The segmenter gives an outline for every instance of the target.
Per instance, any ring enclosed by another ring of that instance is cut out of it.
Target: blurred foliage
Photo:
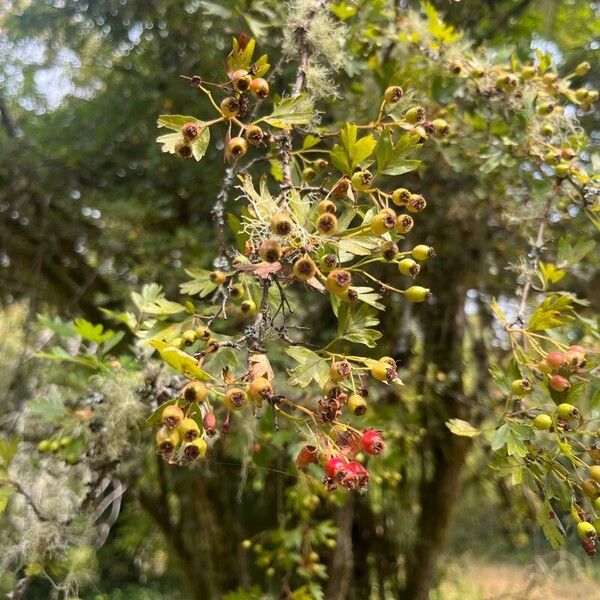
[[[537,534],[540,504],[531,493],[497,478],[488,466],[492,457],[486,444],[504,413],[511,341],[488,308],[494,297],[512,320],[519,311],[518,285],[534,281],[527,317],[539,302],[538,291],[564,289],[598,307],[597,252],[579,256],[592,216],[574,188],[557,184],[554,169],[520,153],[537,135],[541,118],[524,116],[508,93],[485,94],[466,75],[474,65],[486,70],[554,59],[550,68],[565,76],[586,59],[594,68],[574,86],[600,87],[597,5],[587,1],[433,1],[447,26],[428,8],[429,24],[408,9],[421,10],[417,2],[331,2],[332,15],[346,27],[344,52],[323,40],[323,56],[344,55],[335,72],[312,65],[313,93],[331,93],[317,102],[324,124],[368,121],[378,112],[378,99],[389,83],[400,83],[431,117],[440,116],[451,122],[452,136],[424,147],[421,169],[398,180],[430,202],[418,222],[419,240],[434,245],[439,257],[424,268],[420,279],[435,292],[434,303],[414,308],[387,296],[384,336],[376,353],[393,355],[407,386],[400,397],[382,394],[366,423],[386,430],[389,451],[373,469],[369,494],[349,499],[342,493],[327,494],[318,481],[298,474],[290,463],[299,448],[290,429],[274,430],[271,418],[237,420],[235,433],[217,445],[210,460],[191,468],[172,469],[158,461],[145,430],[137,427],[161,402],[175,396],[183,378],[150,362],[107,314],[131,311],[130,292],[157,281],[170,300],[188,278],[183,269],[210,268],[219,243],[208,215],[223,181],[222,141],[215,137],[201,165],[161,155],[154,141],[156,116],[165,113],[204,115],[211,111],[205,98],[178,76],[197,74],[219,81],[231,36],[245,30],[255,36],[277,71],[272,87],[282,89],[295,78],[296,64],[284,41],[290,37],[295,7],[268,0],[230,2],[10,1],[0,20],[0,254],[2,445],[2,475],[20,483],[0,487],[1,533],[0,587],[17,597],[206,598],[309,598],[424,597],[442,574],[437,558],[452,521],[452,549],[485,549],[493,532],[508,550],[546,547]],[[556,116],[550,121],[591,172],[598,135],[598,111],[580,111],[567,96],[568,116],[580,116],[589,140]],[[597,327],[590,307],[580,303],[576,322],[562,321],[558,342],[597,344]],[[324,319],[326,302],[301,307],[302,316],[320,324],[314,341],[330,338],[336,322]],[[454,436],[444,423],[461,418],[484,432],[474,438]],[[550,234],[540,248],[535,235],[548,196]],[[597,398],[578,403],[590,418],[597,418]],[[39,440],[54,444],[53,452],[37,453]],[[283,372],[286,358],[275,354],[272,365]],[[459,503],[460,476],[465,478],[465,500]],[[463,66],[459,77],[448,68],[454,60]],[[276,574],[269,570],[278,557],[283,560]],[[458,502],[459,512],[451,522],[451,507]],[[570,510],[557,506],[561,522]]]

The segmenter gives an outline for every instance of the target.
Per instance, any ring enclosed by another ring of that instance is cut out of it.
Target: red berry
[[[385,444],[383,440],[382,434],[379,430],[373,429],[368,429],[363,432],[362,441],[362,445],[364,450],[369,454],[374,455],[378,455],[382,454],[385,449]]]
[[[565,392],[569,390],[570,386],[570,382],[564,377],[560,375],[556,374],[549,378],[549,386],[554,390],[560,392]]]
[[[215,414],[211,412],[207,412],[203,419],[203,427],[207,435],[211,437],[217,434],[217,420]]]
[[[562,352],[554,351],[548,354],[546,358],[547,363],[553,371],[558,371],[566,365],[567,360],[565,356]]]
[[[325,466],[325,471],[328,477],[335,479],[341,474],[345,471],[347,463],[343,458],[339,457],[331,457],[327,462]]]

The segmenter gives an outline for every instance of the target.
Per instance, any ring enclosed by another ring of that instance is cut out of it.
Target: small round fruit
[[[389,356],[384,356],[379,359],[379,362],[382,362],[389,365],[395,369],[397,365],[396,360],[393,358]]]
[[[339,261],[336,255],[332,254],[327,254],[320,257],[319,264],[320,268],[324,273],[328,273],[334,269],[339,265]]]
[[[255,146],[259,146],[263,141],[264,134],[263,130],[259,127],[255,125],[250,125],[244,132],[246,140],[251,144]]]
[[[312,258],[308,256],[304,256],[295,261],[293,268],[293,273],[296,278],[302,281],[307,281],[312,278],[316,275],[317,269],[316,265]]]
[[[171,342],[171,345],[176,348],[181,349],[185,346],[184,340],[180,337],[176,337],[178,338],[174,338]]]
[[[548,353],[545,359],[550,368],[555,372],[560,370],[567,366],[567,359],[564,353],[555,351]]]
[[[353,188],[359,191],[365,191],[369,189],[373,181],[373,176],[371,172],[367,170],[358,171],[353,174],[351,178],[351,184]]]
[[[317,210],[319,215],[327,213],[335,214],[337,210],[335,203],[330,200],[321,200],[317,206]]]
[[[436,119],[432,121],[431,126],[432,126],[434,135],[440,137],[447,136],[450,130],[450,128],[448,124],[445,120],[441,119]]]
[[[596,537],[597,533],[593,524],[586,521],[582,521],[577,524],[577,531],[578,535],[581,540],[585,540]]]
[[[242,93],[248,90],[252,80],[252,76],[245,69],[239,69],[230,74],[230,79],[234,87],[237,91]]]
[[[259,254],[263,261],[267,262],[272,263],[279,261],[281,257],[282,253],[281,245],[275,240],[271,239],[267,239],[262,241],[259,247]]]
[[[318,233],[324,235],[332,235],[336,233],[337,229],[337,218],[331,213],[322,213],[318,218],[316,224],[316,228]]]
[[[372,377],[380,381],[389,381],[393,380],[396,376],[396,369],[388,363],[381,361],[376,361],[371,367],[370,372]]]
[[[421,244],[416,246],[412,249],[411,254],[413,258],[420,261],[424,261],[435,256],[435,251],[433,248],[423,244]]]
[[[532,422],[535,429],[542,430],[549,430],[552,426],[552,419],[550,415],[544,414],[540,414],[535,417]]]
[[[368,407],[367,400],[362,396],[358,394],[353,394],[349,397],[347,405],[351,413],[358,416],[363,416],[366,412]]]
[[[397,255],[399,251],[398,245],[394,242],[390,240],[385,242],[380,246],[379,250],[382,256],[385,260],[392,261]]]
[[[557,177],[562,179],[568,176],[570,172],[571,167],[569,163],[563,162],[561,162],[554,167],[554,170]]]
[[[220,104],[220,109],[222,114],[226,119],[230,119],[236,116],[240,109],[240,104],[236,97],[226,97]]]
[[[548,381],[549,387],[555,391],[563,393],[568,391],[571,386],[570,382],[566,378],[561,375],[555,374],[550,377]]]
[[[600,483],[600,465],[593,465],[589,467],[589,474],[591,478],[592,479],[597,482]]]
[[[202,460],[206,455],[207,449],[207,445],[206,441],[202,438],[198,438],[194,440],[185,444],[183,450],[183,454],[186,460]]]
[[[575,74],[580,77],[583,76],[588,73],[591,68],[590,62],[584,61],[580,63],[579,63],[575,69]]]
[[[177,429],[170,429],[163,426],[156,432],[155,441],[156,445],[160,452],[164,454],[169,454],[174,451],[174,449],[178,447],[180,443],[180,437]]]
[[[287,213],[283,212],[279,212],[274,214],[271,218],[270,223],[271,231],[278,235],[284,236],[288,235],[292,232],[293,226],[293,222],[291,218]]]
[[[235,158],[239,158],[245,155],[248,149],[248,144],[246,140],[242,137],[234,137],[229,141],[228,146],[228,153]]]
[[[410,198],[411,193],[408,189],[404,188],[399,188],[392,191],[391,198],[393,203],[398,206],[404,206]]]
[[[253,380],[249,386],[249,390],[250,396],[254,399],[260,400],[264,399],[266,400],[270,398],[273,394],[273,389],[270,381],[265,378],[260,377]]]
[[[351,276],[350,272],[343,269],[335,269],[328,274],[326,284],[329,291],[335,294],[341,294],[345,292],[351,284]]]
[[[42,440],[38,443],[37,448],[38,452],[43,453],[49,452],[51,444],[50,440]]]
[[[566,403],[562,403],[557,406],[556,412],[558,417],[564,420],[569,420],[569,419],[578,417],[579,413],[578,409],[574,406],[570,404]]]
[[[409,109],[405,112],[404,117],[405,121],[412,125],[419,123],[424,120],[425,116],[425,112],[423,108],[419,106],[417,106]]]
[[[182,158],[190,158],[193,152],[191,146],[185,141],[180,141],[176,143],[174,148],[177,155]]]
[[[410,258],[406,258],[401,260],[398,264],[398,268],[400,272],[404,275],[412,277],[414,279],[418,275],[420,271],[420,267],[418,263],[414,260]]]
[[[427,301],[431,297],[431,293],[429,289],[419,286],[412,286],[406,290],[405,289],[404,297],[411,302],[423,302]]]
[[[226,280],[226,274],[221,271],[214,271],[210,273],[209,278],[211,282],[217,285],[222,285]]]
[[[424,127],[420,126],[417,126],[412,129],[412,134],[416,140],[416,141],[420,146],[426,143],[429,137]]]
[[[257,312],[257,308],[256,304],[253,300],[249,299],[244,301],[243,301],[240,306],[241,311],[246,314],[251,315],[256,313]]]
[[[249,88],[250,88],[250,92],[260,99],[266,98],[269,94],[269,85],[267,81],[263,78],[256,78],[251,81]]]
[[[181,131],[182,134],[186,140],[191,141],[197,138],[201,131],[201,127],[198,123],[192,122],[188,122],[182,126]]]
[[[582,491],[584,495],[593,500],[600,496],[600,483],[592,479],[587,479],[582,481],[581,486]]]
[[[244,297],[245,293],[244,286],[241,284],[233,284],[235,285],[231,286],[229,294],[231,298],[236,299],[234,300],[239,300]]]
[[[533,388],[530,382],[526,379],[516,379],[511,384],[511,393],[516,396],[524,396],[532,392]]]
[[[328,162],[324,159],[320,158],[313,161],[313,167],[315,171],[320,172],[324,170],[328,165]]]
[[[540,129],[540,132],[542,136],[547,138],[551,137],[555,134],[555,130],[553,126],[547,123],[544,123]]]
[[[414,226],[414,222],[413,218],[409,215],[405,214],[399,214],[396,219],[396,231],[401,234],[405,234],[410,232]]]
[[[190,382],[184,389],[183,394],[186,401],[192,403],[203,402],[207,395],[207,387],[203,382],[199,381]]]
[[[55,439],[51,441],[50,440],[49,451],[53,453],[60,451],[60,441],[56,439]]]
[[[333,457],[328,459],[325,465],[325,471],[328,477],[335,479],[339,477],[345,471],[346,462],[343,458],[339,457]]]
[[[225,404],[229,410],[235,411],[239,410],[245,406],[247,402],[247,395],[246,391],[240,388],[230,388],[225,394],[224,400]]]
[[[330,367],[330,377],[333,382],[338,382],[349,377],[350,377],[352,371],[350,363],[347,361],[343,360],[333,362]]]
[[[189,346],[193,344],[197,339],[197,336],[195,330],[186,330],[182,333],[181,337],[183,340],[185,345]]]
[[[194,419],[190,418],[185,418],[181,423],[178,428],[178,432],[182,440],[186,442],[190,442],[194,440],[200,436],[200,428],[198,424]]]
[[[403,89],[399,86],[389,86],[384,93],[384,99],[386,103],[390,104],[394,104],[398,102],[402,97],[404,93]]]
[[[302,171],[302,177],[304,181],[310,182],[314,180],[317,174],[315,170],[312,167],[308,166],[310,167],[305,167]]]
[[[373,218],[370,223],[372,233],[375,235],[382,235],[395,227],[396,223],[396,213],[391,209],[387,208],[378,212]]]
[[[420,212],[425,209],[427,203],[425,199],[422,195],[418,194],[411,194],[411,195],[406,204],[406,208],[411,212],[415,213]]]
[[[363,432],[362,439],[362,447],[368,454],[375,455],[381,455],[385,449],[385,444],[383,440],[382,434],[379,430],[373,429],[368,429]]]
[[[184,418],[184,414],[182,410],[179,406],[175,405],[169,405],[162,410],[161,417],[161,421],[164,426],[169,429],[173,429],[178,427]]]

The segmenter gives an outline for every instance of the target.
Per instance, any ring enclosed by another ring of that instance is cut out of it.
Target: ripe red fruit
[[[213,437],[217,432],[217,420],[215,414],[212,412],[207,412],[203,419],[203,427],[205,431],[208,436]]]
[[[356,461],[351,461],[346,464],[345,470],[345,474],[343,477],[341,482],[343,486],[350,490],[365,490],[370,477],[365,467],[360,463]]]
[[[343,458],[339,457],[331,457],[327,462],[325,466],[325,471],[328,477],[335,479],[344,472],[347,464]]]
[[[570,386],[570,382],[564,377],[560,375],[556,374],[549,378],[548,385],[554,390],[560,392],[565,392],[569,390]]]
[[[546,358],[547,363],[553,371],[557,371],[565,366],[567,362],[567,358],[565,356],[563,352],[553,351],[548,354]]]
[[[362,445],[364,450],[369,454],[374,455],[381,455],[385,449],[385,443],[384,443],[381,431],[373,429],[368,429],[363,432],[362,439]]]
[[[269,93],[269,87],[268,83],[265,79],[261,78],[256,78],[251,81],[249,87],[250,91],[259,98],[263,99],[267,97]]]

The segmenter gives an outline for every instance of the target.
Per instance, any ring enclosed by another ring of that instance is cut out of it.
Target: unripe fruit
[[[412,107],[405,112],[404,117],[405,121],[413,125],[423,121],[425,116],[425,112],[423,108],[419,106],[415,107]]]
[[[261,144],[263,140],[264,134],[263,130],[259,127],[255,125],[251,125],[245,129],[245,135],[246,139],[251,145],[257,146]]]
[[[450,128],[448,124],[445,120],[441,119],[434,119],[431,124],[433,128],[433,134],[440,137],[448,135]]]
[[[379,250],[381,254],[384,259],[390,261],[395,258],[399,251],[398,245],[392,241],[385,241],[381,246]]]
[[[175,149],[176,154],[182,158],[190,158],[193,154],[191,146],[187,142],[183,141],[180,141],[175,144],[174,150]]]
[[[523,67],[521,72],[521,76],[523,80],[529,80],[533,78],[536,74],[536,68],[532,66],[528,65]]]
[[[398,206],[404,206],[409,199],[411,195],[411,193],[408,189],[404,188],[399,188],[392,191],[391,198],[393,203]]]
[[[220,104],[220,109],[223,116],[227,119],[229,119],[236,116],[240,108],[240,104],[238,100],[234,97],[226,97]]]
[[[250,92],[254,94],[258,98],[262,99],[266,98],[269,94],[269,84],[265,79],[261,78],[256,78],[251,81],[250,86]]]
[[[206,441],[202,438],[198,438],[190,442],[186,443],[183,449],[183,453],[184,457],[188,460],[199,460],[203,459],[206,455],[207,449],[207,445]]]
[[[564,353],[555,351],[548,353],[545,359],[552,371],[557,371],[562,369],[567,366],[567,359]]]
[[[358,171],[353,174],[351,178],[351,184],[353,188],[359,191],[365,191],[369,189],[373,181],[373,176],[371,172],[367,170]]]
[[[350,288],[339,294],[339,298],[343,301],[345,302],[352,303],[358,300],[358,292],[354,289]]]
[[[226,280],[226,274],[221,271],[214,271],[210,273],[209,278],[211,282],[218,285],[222,285]]]
[[[240,69],[235,71],[230,75],[230,79],[235,89],[239,92],[243,92],[247,91],[251,83],[252,79],[251,75],[246,70]]]
[[[262,241],[259,247],[259,254],[263,261],[271,263],[278,262],[276,261],[280,260],[282,251],[281,246],[276,240],[271,239],[267,239]]]
[[[323,235],[332,235],[336,233],[337,227],[337,219],[334,214],[328,213],[324,213],[319,216],[317,220],[316,225],[317,232]]]
[[[50,442],[49,448],[50,452],[52,452],[54,453],[59,451],[60,449],[60,441],[55,439]]]
[[[179,406],[175,405],[169,405],[163,409],[161,415],[161,419],[162,423],[166,428],[171,429],[177,428],[184,418],[184,414],[182,410]]]
[[[181,337],[177,337],[172,340],[171,345],[179,349],[183,348],[185,344],[183,339]]]
[[[417,126],[412,129],[412,133],[413,135],[416,139],[418,144],[422,145],[426,143],[428,139],[428,135],[427,132],[424,127],[418,126]]]
[[[217,422],[215,414],[212,412],[207,412],[203,419],[203,426],[204,430],[208,436],[212,437],[216,435],[217,429],[216,431]]]
[[[339,457],[332,457],[326,462],[325,467],[325,472],[330,479],[335,479],[342,475],[345,469],[346,462],[343,458]]]
[[[592,479],[587,479],[581,482],[581,487],[583,494],[592,500],[600,496],[600,483]]]
[[[569,390],[571,386],[569,381],[564,377],[560,375],[556,374],[549,377],[548,384],[550,388],[558,392],[565,392]]]
[[[579,370],[584,368],[586,364],[586,352],[571,348],[565,353],[565,358],[569,369],[575,372]]]
[[[404,294],[405,298],[411,302],[423,302],[428,300],[431,296],[430,289],[419,286],[412,286],[406,290]]]
[[[318,214],[323,214],[328,213],[335,214],[337,210],[335,203],[330,200],[322,200],[317,206]]]
[[[317,268],[315,263],[312,258],[308,256],[304,256],[295,261],[293,268],[293,273],[296,278],[302,281],[306,281],[312,278],[316,275]]]
[[[389,356],[384,356],[379,359],[379,362],[381,362],[389,365],[395,369],[397,365],[395,359]]]
[[[335,294],[340,294],[346,291],[351,283],[351,273],[343,269],[335,269],[328,274],[326,285],[328,290]]]
[[[591,479],[592,479],[597,482],[600,483],[600,465],[593,465],[588,468],[589,472]]]
[[[543,82],[547,85],[552,85],[556,82],[558,78],[557,74],[550,72],[548,72],[544,74],[542,78]]]
[[[38,452],[43,453],[50,451],[51,442],[48,440],[42,440],[38,443],[37,448]]]
[[[234,284],[230,289],[230,297],[237,300],[242,299],[245,294],[244,286],[240,284]]]
[[[578,76],[583,76],[588,73],[591,68],[590,62],[584,61],[577,65],[575,69],[575,74]]]
[[[551,103],[541,103],[537,108],[537,112],[539,115],[546,116],[551,114],[554,110],[556,106],[555,104]]]
[[[367,400],[362,396],[358,394],[353,394],[349,397],[347,405],[351,413],[358,416],[363,416],[366,412],[368,407]]]
[[[370,223],[372,233],[375,235],[382,235],[395,227],[396,221],[396,217],[395,212],[391,209],[387,208],[378,212],[373,218]]]
[[[185,345],[189,346],[193,344],[196,340],[197,338],[195,330],[187,330],[182,333],[181,337],[183,340]]]
[[[411,212],[420,212],[425,209],[427,203],[423,196],[419,194],[412,194],[408,200],[406,205],[407,209]]]
[[[372,365],[370,370],[372,377],[380,381],[390,381],[394,379],[397,375],[395,367],[385,362],[381,361],[378,361]]]
[[[339,181],[333,189],[332,193],[335,197],[342,198],[347,197],[350,187],[350,181],[346,178],[344,178]]]
[[[274,214],[271,218],[270,223],[271,231],[278,235],[285,236],[290,234],[293,228],[293,222],[291,218],[287,213],[283,212],[279,212]]]
[[[361,441],[363,449],[369,454],[374,455],[381,455],[385,449],[385,444],[381,432],[374,429],[368,429],[363,432]]]
[[[416,261],[410,258],[406,258],[401,260],[398,264],[398,268],[400,272],[404,275],[412,277],[414,279],[418,275],[420,271],[420,267]]]
[[[352,371],[351,366],[347,361],[343,360],[333,362],[330,367],[330,377],[333,382],[338,382],[349,377]]]
[[[207,394],[207,389],[204,383],[199,381],[195,381],[188,384],[184,389],[183,395],[186,401],[191,403],[198,402],[202,402],[206,398]]]
[[[404,94],[403,89],[399,86],[390,86],[385,90],[384,97],[385,102],[389,104],[395,104],[401,99]]]
[[[178,428],[178,432],[182,440],[188,442],[192,441],[199,437],[200,433],[200,429],[198,423],[194,419],[190,418],[185,418],[181,423]]]
[[[245,155],[248,149],[248,145],[246,141],[243,137],[234,137],[229,141],[228,146],[228,150],[229,154],[235,158],[239,158]]]
[[[547,152],[545,156],[544,157],[544,162],[552,167],[560,162],[560,153],[552,150],[548,152]]]
[[[311,167],[305,167],[302,171],[302,177],[305,181],[309,182],[315,179],[316,175],[316,171]]]
[[[397,215],[396,222],[396,231],[401,234],[405,234],[410,232],[414,226],[414,222],[413,218],[409,215],[405,214]]]
[[[257,378],[252,381],[249,387],[249,392],[251,397],[256,400],[269,399],[273,393],[273,389],[271,383],[266,378]]]
[[[511,394],[518,396],[523,396],[528,394],[532,392],[533,390],[531,383],[526,379],[519,379],[513,381],[511,385]]]
[[[435,251],[433,248],[423,244],[421,244],[416,246],[412,249],[411,254],[413,258],[420,261],[424,261],[435,256]]]
[[[251,540],[248,539],[244,539],[242,543],[242,547],[245,549],[249,549],[252,547],[252,543]]]
[[[540,133],[545,137],[550,137],[554,135],[555,131],[554,127],[552,125],[548,124],[544,124],[540,129]]]
[[[225,393],[224,400],[225,404],[229,410],[235,411],[239,410],[245,406],[247,402],[247,395],[246,391],[240,388],[231,388]]]
[[[321,159],[316,159],[313,163],[313,168],[318,172],[322,171],[323,170],[328,166],[328,162],[324,159],[320,158]]]
[[[599,97],[599,93],[598,90],[588,90],[587,97],[587,102],[592,104],[597,102]]]
[[[535,428],[539,430],[549,430],[552,425],[552,419],[550,415],[544,414],[540,414],[533,419],[532,423]]]
[[[570,166],[569,164],[565,162],[560,162],[562,163],[557,164],[554,168],[556,176],[560,178],[564,178],[568,176],[570,172]]]
[[[249,299],[244,301],[240,304],[240,308],[244,314],[255,314],[257,310],[256,304],[253,300]]]
[[[199,135],[201,130],[201,126],[197,123],[193,122],[188,122],[182,126],[181,131],[185,139],[190,141],[195,139]]]
[[[174,449],[178,447],[180,443],[180,437],[177,429],[170,429],[166,427],[161,427],[157,432],[155,438],[156,445],[160,452],[164,454],[168,454],[174,451]]]
[[[320,268],[325,274],[336,268],[339,264],[338,258],[333,254],[327,254],[322,256],[319,262]]]
[[[577,531],[578,535],[581,540],[586,540],[591,538],[595,538],[597,534],[593,524],[585,521],[577,523]]]
[[[562,403],[557,406],[556,412],[558,417],[564,420],[568,420],[575,417],[579,417],[579,412],[577,408],[570,404],[566,403]]]

